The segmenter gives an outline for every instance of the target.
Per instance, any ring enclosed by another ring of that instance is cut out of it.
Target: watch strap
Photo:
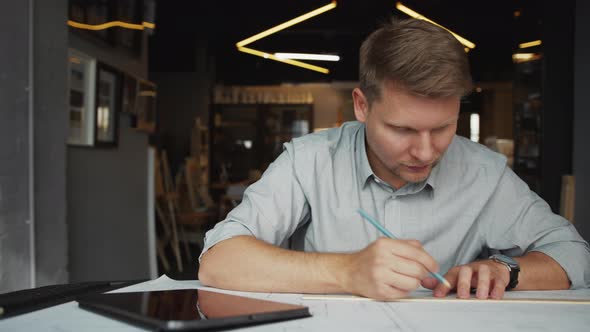
[[[512,266],[509,263],[504,261],[495,255],[493,255],[489,257],[489,258],[496,262],[501,264],[505,266],[509,272],[509,277],[510,279],[508,285],[506,286],[506,290],[510,290],[514,288],[518,285],[519,280],[518,280],[520,269],[521,268],[517,265]]]

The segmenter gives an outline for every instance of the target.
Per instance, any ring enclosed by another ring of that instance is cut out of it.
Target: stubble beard
[[[424,175],[419,178],[414,177],[416,176],[409,177],[411,176],[404,176],[404,175],[402,171],[404,167],[408,167],[406,166],[408,165],[400,164],[396,167],[390,170],[391,173],[398,178],[408,183],[419,183],[424,181],[428,178],[432,171],[435,166],[439,163],[440,159],[441,158],[436,158],[435,161],[429,164],[428,171]],[[411,172],[410,174],[407,175],[411,175]],[[411,171],[406,171],[409,172]]]

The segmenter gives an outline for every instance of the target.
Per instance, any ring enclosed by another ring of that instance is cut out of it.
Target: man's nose
[[[412,148],[410,152],[414,158],[421,161],[425,163],[431,162],[434,156],[434,150],[433,146],[432,137],[429,132],[424,132],[422,133],[418,133],[413,143]]]

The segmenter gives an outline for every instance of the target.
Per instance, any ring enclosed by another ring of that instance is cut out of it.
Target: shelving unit
[[[514,170],[529,186],[532,190],[538,193],[541,193],[542,149],[543,109],[542,88],[542,58],[515,64],[515,70],[514,97],[515,101],[514,116],[514,138],[515,142],[514,161]]]
[[[211,142],[212,146],[211,161],[211,177],[212,187],[223,188],[225,183],[234,183],[249,180],[252,176],[252,172],[263,172],[266,168],[282,151],[282,144],[294,138],[308,133],[313,127],[313,104],[212,104]]]

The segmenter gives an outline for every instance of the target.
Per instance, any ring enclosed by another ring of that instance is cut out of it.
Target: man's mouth
[[[420,172],[426,171],[430,166],[430,164],[426,164],[428,165],[418,166],[410,166],[408,165],[406,166],[410,171],[419,173]]]

